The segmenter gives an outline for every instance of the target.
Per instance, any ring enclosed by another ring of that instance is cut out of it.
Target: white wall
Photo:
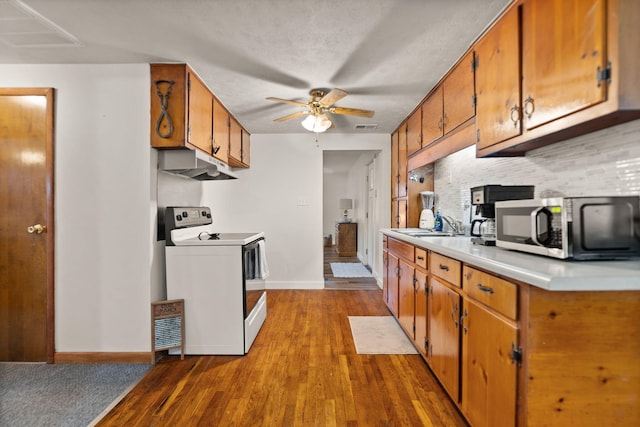
[[[344,172],[327,172],[325,171],[323,175],[323,236],[331,235],[333,244],[335,244],[335,222],[343,216],[343,211],[339,207],[339,198],[355,198],[349,191],[347,183],[348,177],[348,173]],[[353,218],[354,210],[349,210],[349,217]]]
[[[222,230],[235,231],[264,231],[267,239],[267,255],[271,274],[267,281],[267,288],[320,288],[324,287],[323,270],[323,172],[322,168],[323,150],[380,150],[381,165],[390,165],[390,140],[388,135],[353,135],[325,134],[319,135],[317,144],[313,133],[288,135],[272,134],[258,134],[251,137],[251,169],[239,172],[239,180],[203,182],[203,204],[212,207],[215,224]],[[380,202],[381,217],[377,228],[389,226],[390,201],[385,196]],[[389,167],[385,173],[379,173],[379,186],[381,194],[389,194],[390,186]],[[381,259],[374,267],[374,271],[381,277]]]
[[[149,121],[149,69],[147,64],[128,65],[0,65],[0,82],[5,87],[55,87],[55,257],[55,344],[57,352],[86,352],[150,351],[149,316],[151,264],[150,247],[150,205],[153,204],[150,179]]]

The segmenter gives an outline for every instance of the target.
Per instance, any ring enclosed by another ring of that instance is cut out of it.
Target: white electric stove
[[[238,355],[247,353],[266,319],[267,312],[265,282],[268,272],[263,232],[245,233],[233,233],[217,232],[212,224],[210,208],[206,207],[167,207],[165,213],[167,299],[185,299],[185,354]]]

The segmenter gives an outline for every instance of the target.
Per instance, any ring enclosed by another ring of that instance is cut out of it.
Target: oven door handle
[[[538,217],[543,213],[547,218],[547,231],[549,231],[551,227],[551,219],[549,210],[545,207],[541,207],[531,212],[530,216],[531,220],[531,238],[533,242],[537,245],[545,247],[546,246],[545,242],[539,242],[538,221]],[[548,238],[545,240],[548,241]]]

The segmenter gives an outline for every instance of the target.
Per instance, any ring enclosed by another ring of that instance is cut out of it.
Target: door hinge
[[[424,348],[427,349],[429,348],[429,342],[428,338],[425,338],[424,343]]]
[[[515,343],[512,342],[511,354],[510,358],[512,364],[517,363],[518,367],[522,366],[523,350],[521,346],[519,346],[516,350]]]
[[[368,248],[365,249],[365,254],[368,255]]]
[[[191,129],[191,125],[189,124],[187,127],[187,140],[190,140]]]
[[[600,87],[603,81],[606,81],[607,85],[611,83],[611,62],[607,62],[607,66],[605,69],[601,69],[599,65],[597,68],[597,87]]]
[[[415,322],[412,326],[412,330],[415,335],[416,327]]]
[[[477,55],[471,62],[472,71],[474,71],[478,68],[479,64],[479,58]]]
[[[480,140],[480,129],[477,129],[476,136],[476,142],[479,142]]]
[[[477,106],[477,95],[474,94],[472,97],[472,104],[474,107]]]

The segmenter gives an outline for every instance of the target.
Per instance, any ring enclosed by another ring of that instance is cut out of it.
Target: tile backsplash
[[[445,214],[468,223],[473,213],[470,204],[470,188],[487,184],[516,185],[535,185],[535,197],[605,195],[640,195],[640,119],[527,152],[526,157],[494,158],[476,158],[474,145],[435,162],[434,185],[438,199],[437,204]]]

